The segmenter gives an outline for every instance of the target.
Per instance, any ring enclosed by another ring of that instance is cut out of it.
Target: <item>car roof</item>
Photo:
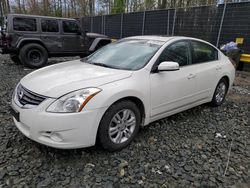
[[[30,17],[35,18],[33,17],[38,18],[43,18],[54,19],[69,20],[75,21],[77,19],[69,18],[56,17],[48,16],[34,15],[20,14],[8,14],[8,16],[17,17]]]
[[[196,38],[191,37],[179,36],[168,36],[148,35],[144,35],[142,36],[135,36],[125,38],[127,39],[135,39],[144,40],[142,39],[147,40],[153,40],[160,41],[165,43],[169,41],[170,40],[176,39],[179,40],[193,40],[198,41],[209,44],[210,45],[217,49],[214,45],[204,40]]]
[[[159,41],[166,42],[173,38],[174,37],[168,36],[164,36],[150,35],[145,35],[141,36],[137,36],[127,37],[127,39],[139,39],[144,40],[142,39],[147,40],[155,40]]]

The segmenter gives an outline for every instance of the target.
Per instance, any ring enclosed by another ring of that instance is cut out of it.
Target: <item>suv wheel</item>
[[[18,55],[14,54],[10,54],[10,58],[13,62],[17,64],[21,64],[21,62]]]
[[[25,65],[31,68],[38,68],[42,67],[46,65],[48,60],[48,54],[46,50],[43,46],[40,45],[35,43],[31,43],[26,45],[21,48],[19,57],[20,57],[21,62]]]
[[[98,135],[99,141],[103,148],[108,150],[109,151],[115,151],[120,150],[125,147],[134,139],[138,132],[141,121],[141,115],[137,105],[130,101],[122,101],[120,102],[116,103],[109,108],[104,115],[101,121],[100,126],[98,131]]]

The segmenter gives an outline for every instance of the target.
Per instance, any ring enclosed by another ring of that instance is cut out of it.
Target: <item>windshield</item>
[[[164,43],[165,42],[153,40],[151,40],[125,39],[127,40],[122,40],[115,43],[110,44],[102,48],[93,54],[89,56],[85,59],[83,61],[97,65],[113,68],[119,69],[130,70],[137,70],[145,66],[151,58]]]

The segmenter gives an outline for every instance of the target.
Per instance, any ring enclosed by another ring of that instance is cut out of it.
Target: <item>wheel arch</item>
[[[228,87],[230,86],[230,80],[229,76],[226,75],[222,76],[223,77],[219,80],[224,79],[227,81]]]
[[[145,119],[146,115],[145,106],[143,102],[139,97],[131,95],[132,96],[125,96],[115,100],[109,106],[103,114],[101,119],[99,123],[96,131],[95,142],[95,143],[99,143],[99,141],[98,136],[101,122],[103,118],[106,113],[110,108],[112,106],[122,101],[132,101],[138,108],[141,114],[141,126],[144,126]]]
[[[17,46],[17,47],[19,50],[20,52],[20,50],[24,45],[32,43],[38,44],[45,48],[48,53],[49,53],[49,52],[46,46],[42,41],[38,39],[34,39],[30,38],[31,39],[23,39],[20,41],[19,42]]]
[[[140,112],[141,116],[141,125],[144,125],[145,115],[146,115],[145,108],[143,101],[139,98],[135,96],[126,96],[128,97],[123,97],[117,100],[110,105],[111,106],[119,102],[128,100],[134,103],[138,108]]]
[[[112,42],[110,38],[95,38],[91,45],[89,49],[89,53],[90,51],[91,53],[97,50],[98,48],[99,47],[104,46]]]

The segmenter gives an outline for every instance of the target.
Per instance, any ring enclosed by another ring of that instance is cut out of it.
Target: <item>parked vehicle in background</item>
[[[38,68],[46,65],[49,57],[60,56],[69,56],[76,55],[85,56],[93,52],[99,48],[111,42],[111,41],[107,36],[94,33],[88,33],[83,31],[78,21],[74,19],[53,17],[29,15],[17,14],[9,14],[6,18],[4,22],[5,23],[1,32],[0,46],[2,54],[10,54],[10,58],[17,63],[22,63],[27,66],[33,68]]]
[[[145,126],[157,120],[202,104],[210,102],[214,107],[222,104],[226,96],[228,89],[232,86],[235,75],[234,67],[228,58],[214,46],[204,41],[192,38],[179,37],[139,36],[122,39],[106,46],[82,60],[77,60],[50,66],[33,72],[22,79],[14,91],[12,102],[14,121],[18,129],[26,136],[40,143],[57,148],[76,148],[93,146],[98,138],[104,148],[111,151],[119,150],[125,147],[135,138],[140,126]]]

